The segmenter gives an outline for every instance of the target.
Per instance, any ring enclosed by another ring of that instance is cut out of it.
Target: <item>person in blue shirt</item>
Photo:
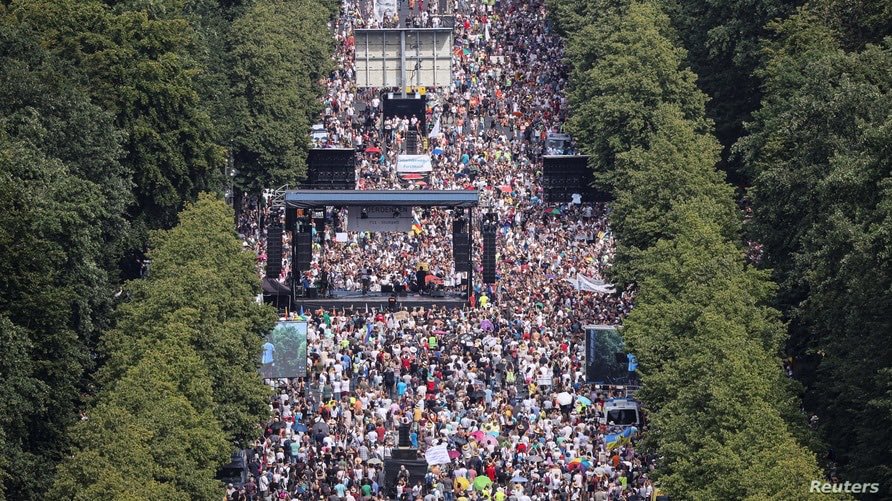
[[[400,380],[397,384],[397,392],[399,397],[402,397],[403,395],[406,391],[408,387],[408,384],[404,382],[406,381]]]
[[[274,360],[275,345],[268,341],[262,345],[262,364],[265,365],[272,364]]]
[[[352,361],[351,357],[347,354],[346,353],[341,356],[341,362],[344,369],[344,372],[349,376],[351,373],[351,369]]]
[[[637,357],[631,353],[627,353],[628,369],[628,374],[629,384],[632,385],[637,384],[637,375],[636,373],[638,365]]]

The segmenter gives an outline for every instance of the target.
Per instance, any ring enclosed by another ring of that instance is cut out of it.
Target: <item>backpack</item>
[[[514,373],[514,371],[507,371],[506,378],[506,382],[509,383],[515,383],[516,379],[516,377]]]

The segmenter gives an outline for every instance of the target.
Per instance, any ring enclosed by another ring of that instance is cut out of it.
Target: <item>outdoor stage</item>
[[[364,295],[359,291],[336,290],[328,297],[318,297],[314,298],[297,296],[294,302],[294,308],[315,309],[321,308],[328,309],[336,308],[359,309],[387,309],[389,305],[389,299],[392,293],[372,292]],[[464,293],[456,292],[446,292],[440,297],[410,292],[396,297],[396,307],[400,309],[409,309],[417,307],[429,308],[433,306],[444,307],[450,309],[464,306],[467,301]]]

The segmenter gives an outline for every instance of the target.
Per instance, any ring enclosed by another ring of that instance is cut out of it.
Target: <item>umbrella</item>
[[[381,459],[377,458],[373,458],[371,459],[370,459],[366,462],[370,465],[378,465],[383,464],[383,461]]]
[[[489,445],[496,446],[499,444],[498,443],[497,439],[490,435],[485,435],[480,441],[480,443],[484,445]]]
[[[572,403],[573,399],[572,395],[567,392],[562,392],[557,395],[557,400],[559,404],[563,406],[565,405],[569,405]]]
[[[485,331],[492,331],[494,330],[494,326],[492,322],[488,319],[485,319],[480,322],[480,328],[484,330]]]
[[[420,181],[416,181],[415,185],[423,187],[428,185],[428,183],[424,181],[422,181],[418,180]]]
[[[307,432],[308,430],[307,426],[305,424],[299,423],[295,423],[292,427],[292,429],[296,432]]]
[[[527,460],[535,463],[540,462],[544,459],[540,456],[538,455],[531,455],[527,457]]]
[[[315,423],[313,427],[313,433],[318,434],[327,435],[329,431],[328,425],[324,421],[320,421]]]
[[[514,190],[512,188],[510,185],[503,185],[499,187],[499,190],[503,193],[509,193]]]
[[[456,485],[460,491],[463,491],[467,489],[470,485],[470,483],[467,478],[463,477],[456,477],[455,482]],[[488,477],[484,477],[487,478],[488,480]]]
[[[577,403],[582,405],[584,406],[588,406],[592,404],[591,400],[588,398],[584,396],[579,396],[576,401]]]
[[[510,481],[510,482],[517,483],[525,483],[529,480],[524,477],[518,475],[518,476],[513,477]]]
[[[377,147],[373,146],[374,147],[369,147],[365,149],[365,152],[368,153],[381,153],[381,149]]]
[[[470,437],[478,441],[482,440],[485,436],[486,436],[484,432],[480,430],[479,430],[472,432],[470,435]]]
[[[492,484],[492,480],[488,476],[482,475],[476,477],[473,483],[474,490],[480,491],[484,490]]]
[[[444,152],[443,151],[442,149],[438,147],[439,148],[435,148],[432,153],[434,155],[440,155]]]
[[[455,459],[459,457],[460,457],[461,453],[457,450],[451,450],[447,452],[449,453],[448,454],[450,458],[451,459]]]

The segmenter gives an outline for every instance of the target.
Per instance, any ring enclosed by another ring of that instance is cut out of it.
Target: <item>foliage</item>
[[[204,235],[208,242],[218,241],[220,254],[208,257],[200,242],[176,252],[169,243],[170,272],[165,275],[164,251],[158,250],[156,293],[145,292],[146,284],[131,284],[123,297],[157,297],[154,314],[171,307],[165,314],[139,316],[127,302],[118,314],[122,326],[147,335],[118,354],[96,349],[102,332],[113,345],[112,310],[119,276],[136,277],[135,257],[143,254],[151,228],[169,228],[177,222],[176,213],[203,190],[220,190],[225,146],[233,144],[239,132],[232,127],[233,93],[230,77],[231,26],[254,2],[199,0],[16,0],[0,3],[0,188],[0,346],[7,355],[0,367],[2,389],[0,431],[4,454],[0,460],[1,496],[21,500],[45,498],[57,465],[75,442],[85,463],[77,474],[89,490],[78,490],[83,499],[106,498],[113,486],[141,486],[137,491],[158,499],[206,497],[209,487],[170,483],[169,477],[141,483],[139,475],[123,476],[120,465],[90,451],[86,442],[70,441],[66,432],[95,393],[92,372],[107,359],[114,364],[102,373],[103,392],[91,416],[96,422],[133,411],[107,404],[108,393],[153,350],[170,326],[168,320],[194,313],[200,326],[183,334],[210,374],[213,391],[212,419],[225,424],[226,439],[253,437],[253,428],[266,411],[263,389],[256,377],[260,334],[269,329],[272,313],[252,303],[258,288],[251,258],[241,250],[232,234],[232,214],[218,207],[212,228],[225,231],[223,240]],[[328,0],[320,8],[307,1],[291,7],[305,22],[288,25],[299,50],[288,54],[300,74],[301,124],[318,111],[318,80],[329,68],[330,34],[323,27],[338,7]],[[179,395],[156,395],[158,405],[182,410],[184,419],[194,415]],[[267,79],[264,92],[287,93],[296,79]],[[143,429],[132,436],[146,437],[158,430],[130,415],[127,422]],[[205,405],[195,406],[198,418],[183,422],[188,428],[207,419]],[[274,19],[281,26],[290,21]]]
[[[238,187],[250,193],[259,193],[263,188],[295,183],[306,176],[306,155],[310,145],[309,134],[310,126],[321,110],[321,78],[327,76],[331,63],[332,39],[328,30],[323,28],[331,15],[330,9],[319,8],[319,3],[307,0],[256,0],[232,26],[230,55],[233,119],[233,153],[237,172],[235,180]]]
[[[64,428],[77,417],[82,393],[86,388],[85,371],[91,369],[90,349],[95,346],[99,331],[107,327],[117,263],[127,226],[122,213],[129,199],[129,172],[119,161],[121,136],[113,125],[113,117],[91,102],[87,93],[74,83],[75,70],[41,47],[37,35],[6,12],[0,11],[0,142],[0,264],[0,311],[4,320],[4,334],[22,337],[9,346],[3,372],[5,398],[16,408],[3,415],[5,487],[9,499],[35,499],[47,485],[54,466],[65,452]]]
[[[722,175],[714,168],[718,158],[718,145],[711,135],[695,132],[690,121],[684,119],[679,109],[673,105],[660,105],[653,113],[654,133],[647,147],[637,146],[617,155],[616,168],[616,199],[612,207],[612,228],[623,249],[616,264],[616,277],[621,283],[632,281],[632,276],[623,276],[622,270],[629,265],[630,258],[639,250],[649,248],[661,238],[672,236],[673,227],[667,220],[677,205],[697,199],[704,201],[701,213],[720,223],[722,234],[729,239],[735,239],[738,233],[738,214],[733,202],[731,188],[722,181]]]
[[[50,494],[52,499],[144,499],[162,495],[164,499],[212,499],[222,496],[222,486],[214,478],[217,467],[225,462],[229,452],[229,442],[212,413],[213,403],[210,377],[196,352],[184,342],[191,327],[187,324],[197,319],[187,317],[184,324],[170,324],[165,330],[168,337],[161,340],[115,384],[100,393],[99,401],[87,419],[77,424],[71,434],[76,453],[62,464]]]
[[[246,440],[268,411],[265,404],[266,392],[258,373],[261,335],[270,330],[276,317],[268,308],[253,302],[259,286],[250,254],[242,249],[233,231],[231,209],[211,195],[200,195],[197,202],[186,207],[176,228],[154,233],[150,277],[126,284],[127,301],[119,306],[117,326],[103,335],[101,347],[107,361],[98,376],[103,386],[87,419],[74,426],[71,433],[75,453],[63,463],[49,496],[79,499],[128,498],[136,493],[173,499],[211,499],[221,495],[221,485],[213,479],[217,468],[225,462],[233,440]]]
[[[635,2],[603,13],[570,1],[563,2],[567,20],[558,24],[568,38],[573,79],[571,128],[576,140],[601,172],[608,171],[615,197],[610,218],[618,243],[614,279],[639,286],[635,307],[623,323],[627,347],[639,357],[643,387],[639,394],[649,410],[650,422],[645,444],[659,454],[657,481],[673,496],[695,499],[809,499],[809,481],[820,477],[814,454],[801,444],[807,437],[791,384],[781,369],[779,357],[785,334],[777,311],[767,306],[776,290],[769,273],[747,266],[737,240],[739,224],[732,191],[716,168],[719,148],[704,115],[702,94],[694,85],[694,75],[683,66],[684,52],[674,45],[674,36],[658,5]]]
[[[667,17],[654,4],[634,2],[627,7],[627,13],[606,18],[590,24],[568,37],[567,50],[571,68],[571,87],[568,98],[572,112],[566,125],[583,153],[590,155],[590,163],[603,182],[610,186],[616,181],[614,171],[617,154],[635,147],[647,147],[654,130],[654,113],[660,104],[675,104],[686,118],[692,122],[697,132],[705,132],[709,124],[703,117],[705,96],[695,88],[695,74],[681,67],[685,57],[684,50],[674,46],[668,34],[671,30]]]
[[[257,373],[263,335],[270,331],[275,321],[274,311],[253,301],[259,291],[259,280],[254,271],[253,256],[242,248],[234,233],[231,208],[210,196],[203,196],[181,214],[180,224],[172,230],[153,234],[152,265],[149,278],[128,283],[126,290],[130,299],[119,307],[117,325],[103,337],[102,351],[106,359],[99,378],[106,385],[119,378],[155,344],[164,337],[168,324],[185,316],[192,319],[193,328],[183,333],[189,345],[195,349],[211,376],[215,403],[214,414],[232,440],[243,441],[253,437],[255,427],[268,410],[265,401],[266,390]]]
[[[96,1],[63,0],[46,3],[39,0],[21,0],[15,4],[12,12],[21,22],[41,31],[44,44],[60,57],[81,69],[94,102],[114,115],[116,125],[126,133],[124,164],[133,173],[134,203],[130,209],[134,225],[134,247],[141,248],[144,243],[147,228],[167,228],[174,224],[177,212],[200,191],[219,187],[223,165],[223,150],[214,141],[216,135],[205,106],[200,101],[193,78],[202,73],[189,54],[195,36],[186,19],[163,8],[130,10],[139,7],[139,2],[123,2],[111,8]]]
[[[757,109],[761,98],[761,81],[754,73],[762,59],[761,42],[771,34],[766,25],[769,21],[786,16],[800,1],[768,0],[669,0],[667,10],[688,52],[688,61],[698,78],[698,85],[710,98],[706,107],[707,114],[716,124],[716,136],[723,147],[721,166],[737,181],[747,184],[753,173],[745,169],[739,158],[731,155],[731,148],[744,133],[743,122],[749,120],[752,112]]]
[[[892,492],[892,473],[885,465],[892,463],[892,452],[888,447],[892,416],[888,411],[889,372],[892,354],[885,336],[892,330],[892,271],[890,264],[892,224],[890,217],[892,166],[889,146],[892,121],[892,97],[889,76],[892,72],[892,45],[888,39],[880,45],[865,45],[856,52],[846,51],[854,35],[838,27],[851,21],[835,19],[821,2],[800,10],[795,16],[774,26],[778,39],[767,46],[768,59],[760,72],[766,83],[766,96],[739,150],[757,176],[753,188],[754,221],[751,233],[765,244],[766,256],[781,286],[779,303],[791,320],[791,351],[798,363],[797,375],[806,386],[806,407],[818,416],[823,434],[848,481],[882,482],[884,493]]]

